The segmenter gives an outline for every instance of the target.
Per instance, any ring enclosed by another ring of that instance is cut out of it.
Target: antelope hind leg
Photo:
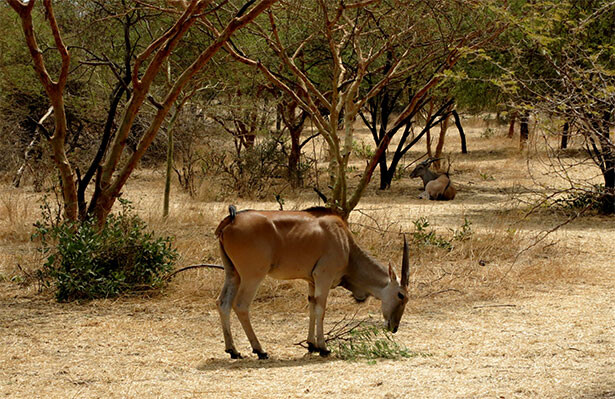
[[[257,289],[262,279],[259,280],[240,283],[233,307],[236,314],[249,340],[253,350],[253,353],[257,354],[259,359],[268,359],[268,354],[264,352],[251,324],[249,314],[249,307],[253,299]]]
[[[320,273],[321,270],[327,270],[328,268],[324,267],[320,268],[316,267],[313,274],[315,288],[314,293],[314,312],[316,328],[316,349],[322,357],[326,357],[330,354],[330,350],[327,349],[326,343],[324,337],[324,320],[327,298],[332,282],[331,277],[324,273]],[[319,264],[324,261],[320,260]]]
[[[230,323],[230,313],[233,302],[237,293],[237,289],[239,284],[239,278],[236,272],[227,270],[225,282],[220,295],[217,301],[217,306],[220,316],[225,343],[225,352],[230,354],[232,359],[241,359],[242,357],[240,353],[236,350],[233,340]]]
[[[315,324],[316,320],[315,313],[315,288],[313,283],[309,281],[309,292],[308,296],[309,308],[309,325],[307,341],[308,348],[308,352],[310,353],[319,352],[316,344],[315,329]]]

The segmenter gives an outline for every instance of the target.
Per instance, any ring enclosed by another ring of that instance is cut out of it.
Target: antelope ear
[[[393,281],[397,281],[397,277],[393,269],[393,268],[389,262],[389,276],[392,282]]]
[[[402,258],[402,265],[401,280],[400,285],[405,288],[407,288],[409,284],[410,275],[409,258],[409,251],[407,242],[405,234],[404,235],[403,253]]]

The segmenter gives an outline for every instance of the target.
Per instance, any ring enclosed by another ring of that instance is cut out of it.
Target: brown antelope
[[[355,241],[344,220],[326,208],[311,208],[304,211],[263,211],[249,210],[238,212],[230,205],[230,215],[223,219],[216,230],[226,275],[225,282],[217,302],[225,341],[225,350],[233,359],[242,358],[233,342],[230,325],[230,309],[233,308],[249,340],[254,353],[261,359],[269,358],[261,346],[251,325],[249,314],[249,307],[262,280],[268,275],[277,279],[302,279],[308,282],[309,292],[309,309],[308,350],[326,357],[330,352],[326,346],[323,330],[323,323],[327,298],[330,289],[339,286],[348,289],[357,301],[362,301],[371,295],[382,301],[382,311],[388,330],[396,333],[408,299],[409,268],[407,244],[404,237],[401,281],[399,282],[391,266],[387,269],[365,252]]]
[[[448,173],[436,173],[429,169],[429,165],[438,159],[430,158],[417,165],[410,175],[410,178],[421,177],[424,185],[423,191],[418,197],[422,199],[441,200],[454,200],[457,191],[451,183]]]

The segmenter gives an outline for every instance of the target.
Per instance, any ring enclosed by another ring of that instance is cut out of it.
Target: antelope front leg
[[[316,343],[315,330],[315,323],[316,319],[315,312],[315,306],[316,302],[315,297],[315,290],[314,283],[310,282],[308,283],[309,287],[308,299],[309,305],[309,325],[307,342],[308,348],[309,353],[313,353],[318,351]]]
[[[315,292],[314,299],[315,297],[314,313],[316,324],[316,349],[322,357],[327,357],[330,353],[326,346],[326,343],[324,337],[324,318],[327,298],[330,287],[330,284],[317,284],[315,288]]]

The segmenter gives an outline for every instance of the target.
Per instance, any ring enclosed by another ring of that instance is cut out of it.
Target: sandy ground
[[[423,300],[410,305],[396,338],[419,355],[409,359],[368,363],[364,361],[352,362],[307,356],[302,348],[292,344],[303,340],[308,325],[305,305],[289,309],[281,303],[285,298],[254,303],[252,319],[271,360],[259,361],[253,358],[233,362],[224,355],[217,314],[211,296],[196,300],[168,294],[156,298],[97,301],[85,304],[60,304],[3,284],[0,300],[0,396],[15,398],[47,397],[106,398],[273,397],[278,398],[319,397],[447,398],[615,398],[615,276],[612,259],[613,230],[597,235],[581,225],[570,227],[565,234],[581,242],[592,241],[594,250],[572,267],[587,270],[588,281],[537,286],[522,290],[520,295],[486,302]],[[343,318],[349,302],[346,294],[336,293],[330,301],[327,321]],[[234,329],[240,350],[249,354],[248,343],[236,322]],[[376,303],[361,307],[360,316],[378,318]],[[212,271],[203,271],[198,278],[211,278]]]
[[[416,298],[408,307],[396,339],[418,355],[407,359],[351,362],[308,355],[296,343],[304,339],[307,331],[307,306],[283,293],[276,297],[257,300],[252,307],[252,322],[271,360],[259,361],[252,355],[236,362],[226,358],[212,291],[199,296],[185,295],[171,286],[167,292],[153,298],[129,298],[94,301],[82,304],[62,304],[8,282],[0,282],[0,398],[335,398],[342,397],[381,398],[615,398],[615,267],[613,263],[615,231],[612,218],[588,217],[567,224],[552,237],[579,253],[563,261],[579,278],[518,287],[512,294],[494,295],[490,301],[467,300],[452,293],[431,298]],[[360,207],[372,210],[372,216],[392,208],[405,226],[420,214],[429,214],[441,226],[458,226],[464,215],[471,218],[475,231],[494,227],[493,210],[504,206],[506,187],[489,179],[480,180],[481,166],[459,176],[460,195],[454,204],[424,203],[414,199],[395,204],[382,203],[383,199],[370,194]],[[329,301],[327,317],[328,326],[345,316],[355,308],[346,293],[336,290]],[[232,322],[239,351],[249,355],[249,345],[235,318]],[[376,301],[359,306],[359,316],[380,320]],[[217,271],[199,271],[186,278],[220,281]],[[13,248],[10,237],[4,237],[3,251]],[[556,223],[526,227],[538,231]],[[210,204],[195,205],[207,214]],[[224,212],[222,203],[218,205],[216,219]],[[209,232],[202,239],[211,239]]]
[[[217,314],[210,304],[188,303],[167,298],[152,300],[104,301],[85,305],[57,304],[38,298],[13,296],[5,291],[0,306],[1,347],[0,395],[13,398],[50,397],[108,398],[201,397],[223,398],[240,397],[359,397],[406,398],[615,398],[615,304],[615,280],[607,256],[596,256],[588,267],[602,275],[601,283],[581,283],[535,290],[523,297],[501,302],[440,306],[424,304],[406,315],[396,338],[420,356],[404,360],[368,362],[351,362],[306,356],[303,349],[291,344],[302,340],[307,324],[304,308],[299,314],[272,312],[269,306],[256,307],[253,318],[255,326],[273,359],[261,362],[253,358],[237,361],[227,360],[219,334]],[[248,353],[247,341],[238,333],[240,349]],[[331,310],[328,319],[341,318],[342,313]]]

